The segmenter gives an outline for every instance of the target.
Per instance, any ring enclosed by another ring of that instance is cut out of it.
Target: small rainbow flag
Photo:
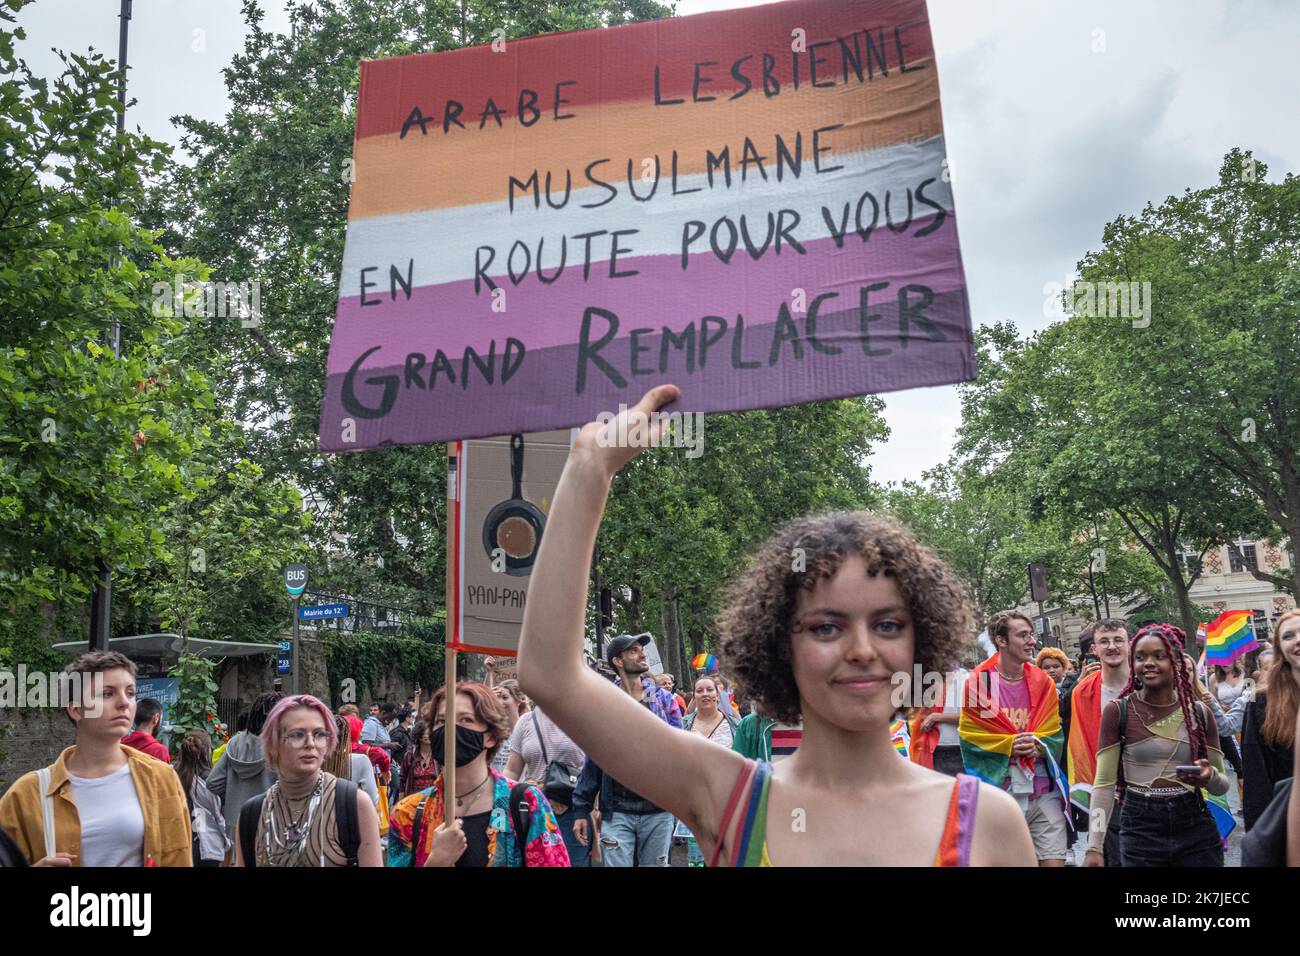
[[[910,735],[906,719],[895,719],[890,726],[890,735],[893,746],[905,759],[909,759]]]
[[[718,668],[717,658],[713,654],[702,653],[695,656],[692,662],[692,667],[697,670],[702,670],[708,673],[715,673]]]
[[[1226,666],[1242,655],[1258,647],[1252,623],[1253,612],[1248,610],[1231,610],[1220,615],[1207,627],[1206,638],[1206,664],[1213,666],[1217,665]]]

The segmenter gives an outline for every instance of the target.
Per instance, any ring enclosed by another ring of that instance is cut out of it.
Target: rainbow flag
[[[909,759],[910,735],[906,719],[895,719],[890,726],[890,738],[895,748],[905,759]]]
[[[692,667],[697,670],[701,670],[711,674],[716,672],[718,668],[717,658],[713,654],[702,653],[695,656],[692,661]]]
[[[1220,615],[1208,626],[1206,636],[1206,664],[1213,666],[1227,666],[1244,654],[1258,647],[1252,623],[1253,612],[1248,610],[1227,611]]]
[[[1008,775],[1014,738],[1021,732],[1033,733],[1038,740],[1040,757],[1047,760],[1048,772],[1062,800],[1069,821],[1069,785],[1060,763],[1065,741],[1059,713],[1059,699],[1054,682],[1040,669],[1027,663],[1024,667],[1024,679],[1028,682],[1029,712],[1025,727],[1020,729],[990,696],[990,678],[997,670],[999,655],[995,654],[972,671],[964,691],[958,727],[961,750],[966,772],[1000,788]],[[1018,758],[1025,771],[1033,772],[1035,758]]]
[[[1226,796],[1219,796],[1211,794],[1206,790],[1201,790],[1221,838],[1226,840],[1237,824],[1229,805]]]
[[[504,37],[475,47],[361,61],[353,155],[346,171],[354,172],[319,431],[321,450],[334,452],[557,429],[591,421],[602,411],[634,405],[649,385],[671,381],[682,389],[676,408],[702,413],[773,407],[974,379],[976,372],[969,305],[947,160],[935,47],[925,0],[789,0],[779,3],[529,38]]]

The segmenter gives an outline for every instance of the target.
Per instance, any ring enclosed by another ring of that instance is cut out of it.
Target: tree
[[[204,376],[191,368],[181,323],[150,308],[153,283],[170,284],[186,264],[173,261],[114,202],[128,204],[142,194],[142,171],[162,169],[163,145],[136,134],[115,134],[113,66],[98,55],[62,55],[63,73],[52,82],[36,77],[14,53],[14,40],[23,38],[22,29],[0,29],[0,147],[0,315],[0,525],[0,604],[15,614],[28,613],[42,601],[77,603],[91,592],[96,557],[120,567],[139,567],[159,552],[164,540],[150,518],[158,504],[183,492],[183,471],[196,440],[185,424],[191,411],[212,407]],[[115,318],[123,324],[120,358],[101,343]],[[13,14],[0,10],[0,20],[12,24]]]
[[[1126,530],[1115,520],[1081,518],[1058,509],[1053,515],[1033,514],[1018,474],[1005,464],[984,472],[975,461],[954,459],[924,474],[924,483],[908,482],[888,493],[888,509],[907,524],[966,580],[984,619],[999,610],[1020,606],[1029,600],[1028,563],[1041,560],[1046,567],[1050,603],[1076,611],[1090,610],[1095,618],[1104,617],[1107,598],[1117,601],[1161,587],[1161,576],[1148,557],[1135,547]],[[1105,568],[1106,590],[1102,593],[1100,577],[1093,569]],[[1100,562],[1094,556],[1100,550]]]
[[[1154,391],[1137,386],[1130,372],[1137,347],[1130,318],[1076,314],[1020,344],[1009,325],[980,331],[981,373],[975,386],[962,386],[963,420],[958,443],[959,454],[1006,468],[1023,482],[1033,515],[1115,515],[1169,581],[1185,628],[1194,631],[1195,619],[1188,592],[1200,569],[1183,561],[1187,547],[1198,555],[1236,529],[1258,525],[1259,510],[1241,494],[1236,478],[1217,467],[1190,433],[1179,427],[1180,417]],[[1147,363],[1166,354],[1159,348],[1143,357]]]
[[[714,645],[713,626],[726,584],[745,567],[750,553],[782,523],[809,512],[870,507],[880,500],[866,464],[873,443],[887,437],[880,400],[874,397],[807,404],[772,410],[706,416],[704,452],[698,459],[688,459],[681,450],[667,448],[644,451],[616,476],[599,539],[599,569],[604,584],[612,587],[616,603],[616,630],[654,630],[666,668],[686,682],[691,657]],[[631,602],[621,591],[627,586]]]
[[[1264,513],[1243,517],[1224,537],[1252,530],[1276,538],[1278,529],[1300,555],[1300,398],[1295,387],[1300,375],[1300,179],[1290,172],[1279,184],[1266,181],[1268,167],[1249,152],[1234,148],[1224,157],[1216,185],[1171,197],[1158,207],[1147,206],[1138,217],[1119,217],[1107,227],[1104,245],[1080,263],[1084,278],[1150,282],[1154,308],[1149,327],[1107,341],[1110,366],[1150,407],[1141,424],[1148,433],[1154,426],[1177,438],[1223,480],[1216,484],[1234,499],[1238,514],[1259,508]],[[1286,576],[1253,569],[1254,576],[1294,595],[1300,595],[1300,565],[1293,564]]]
[[[52,82],[35,76],[13,53],[22,29],[0,31],[0,148],[6,159],[0,172],[0,384],[0,641],[15,659],[36,661],[52,632],[71,637],[85,635],[79,611],[94,586],[96,559],[107,561],[115,581],[114,624],[143,619],[155,631],[160,620],[204,621],[217,630],[259,606],[247,577],[221,578],[224,568],[256,559],[302,530],[296,495],[283,482],[259,480],[238,458],[243,429],[220,414],[205,371],[221,366],[210,342],[192,335],[173,291],[206,275],[202,262],[167,257],[153,233],[131,218],[144,194],[144,177],[163,170],[167,147],[138,134],[116,134],[115,67],[97,55],[61,54],[64,72]],[[165,566],[185,574],[194,566],[190,539],[200,532],[211,548],[223,592],[219,598],[198,587],[168,588],[157,572]],[[102,342],[115,319],[122,325],[120,357]],[[182,296],[192,304],[204,294],[192,287]]]
[[[338,0],[290,5],[291,34],[285,36],[264,30],[260,5],[246,0],[242,9],[249,28],[244,50],[225,73],[232,108],[220,124],[187,116],[177,117],[193,166],[175,166],[153,195],[155,223],[168,226],[168,246],[211,263],[218,279],[260,282],[262,321],[232,337],[224,326],[195,327],[195,336],[217,340],[225,360],[211,368],[222,407],[239,420],[254,423],[247,454],[271,478],[288,478],[321,509],[315,564],[326,564],[321,586],[371,595],[383,592],[392,603],[427,612],[441,604],[445,571],[445,445],[377,449],[361,455],[318,455],[317,428],[342,258],[360,60],[449,49],[510,37],[593,27],[668,15],[668,7],[645,0],[583,0],[561,3],[484,0],[431,3],[420,0]]]

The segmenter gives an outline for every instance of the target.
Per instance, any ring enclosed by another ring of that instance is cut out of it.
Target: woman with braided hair
[[[1150,624],[1139,630],[1129,647],[1130,677],[1120,696],[1103,710],[1092,800],[1086,866],[1104,865],[1103,846],[1108,820],[1119,803],[1122,866],[1223,866],[1223,847],[1219,832],[1200,790],[1223,796],[1229,788],[1213,716],[1199,699],[1187,668],[1183,664],[1185,637],[1181,629],[1168,624]]]

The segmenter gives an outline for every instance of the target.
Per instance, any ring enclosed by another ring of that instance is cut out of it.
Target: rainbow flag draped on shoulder
[[[1207,665],[1229,666],[1239,657],[1258,647],[1252,623],[1253,612],[1248,610],[1233,610],[1222,613],[1208,626],[1206,634],[1205,657]]]
[[[1078,682],[1072,690],[1071,707],[1072,718],[1068,746],[1068,789],[1070,801],[1085,812],[1089,809],[1092,789],[1095,778],[1100,735],[1101,701],[1102,679],[1099,671]]]
[[[995,653],[972,672],[964,689],[958,727],[961,750],[966,772],[1000,788],[1008,774],[1014,737],[1023,732],[1032,733],[1039,740],[1040,752],[1048,761],[1049,773],[1068,811],[1068,784],[1061,766],[1064,737],[1059,711],[1059,699],[1055,685],[1045,672],[1033,665],[1024,664],[1024,673],[1029,693],[1029,716],[1025,729],[1019,729],[999,706],[992,690],[992,678],[996,676],[999,654]],[[1027,774],[1033,772],[1035,758],[1017,758]]]

